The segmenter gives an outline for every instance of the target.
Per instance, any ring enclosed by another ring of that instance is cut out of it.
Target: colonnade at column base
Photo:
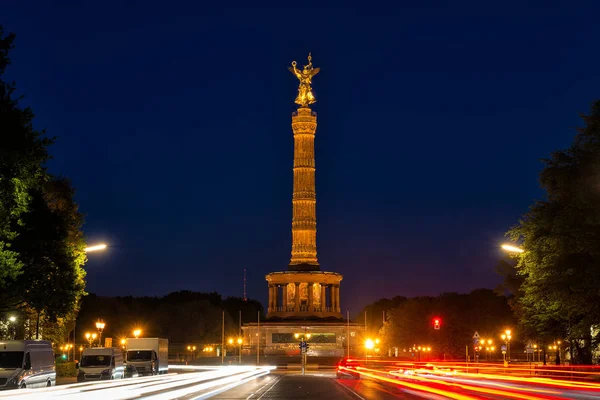
[[[265,277],[268,283],[269,291],[269,300],[267,310],[267,318],[296,319],[325,318],[342,318],[340,304],[340,283],[343,278],[341,274],[317,270],[307,270],[304,269],[270,273]]]

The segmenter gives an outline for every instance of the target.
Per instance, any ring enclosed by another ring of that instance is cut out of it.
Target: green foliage
[[[32,191],[32,200],[29,212],[22,217],[24,224],[19,230],[19,235],[14,242],[14,249],[18,251],[24,265],[23,269],[26,273],[22,274],[14,281],[13,290],[18,290],[22,295],[22,300],[31,308],[53,321],[58,317],[64,317],[76,309],[85,287],[83,265],[86,259],[85,252],[85,243],[81,230],[83,219],[73,199],[75,193],[66,179],[57,179],[46,183],[43,189]]]
[[[79,300],[84,293],[85,275],[82,267],[86,260],[84,249],[85,245],[81,230],[82,218],[73,199],[75,193],[67,179],[57,179],[48,174],[44,166],[49,156],[46,148],[55,140],[33,129],[33,113],[30,108],[19,108],[19,98],[15,96],[15,83],[7,83],[2,79],[6,68],[10,63],[9,52],[13,47],[14,35],[5,36],[0,26],[0,311],[18,310],[36,315],[40,314],[42,321],[56,322],[58,318],[64,318],[76,312]]]
[[[545,167],[541,174],[540,181],[547,194],[547,201],[537,201],[530,210],[508,234],[512,240],[521,242],[526,251],[518,256],[517,270],[524,280],[521,289],[522,323],[540,337],[548,340],[568,338],[575,349],[575,362],[591,363],[591,347],[598,338],[591,338],[591,327],[600,323],[600,217],[600,187],[598,183],[600,176],[600,101],[593,104],[589,115],[582,116],[586,126],[581,128],[572,145],[567,149],[553,153],[550,159],[545,160]]]
[[[75,362],[72,362],[62,361],[59,359],[57,359],[56,364],[56,373],[58,378],[67,377],[76,377],[78,373],[78,371],[75,366]]]
[[[505,296],[498,296],[490,289],[477,289],[468,294],[448,293],[435,297],[417,297],[408,299],[388,313],[388,317],[380,332],[384,343],[390,346],[397,346],[402,349],[416,345],[430,346],[434,349],[432,354],[436,357],[442,358],[443,354],[448,358],[463,358],[465,353],[465,346],[472,348],[472,337],[474,332],[478,331],[482,337],[488,337],[493,339],[497,342],[500,331],[505,328],[514,326],[515,321]],[[437,317],[441,318],[441,330],[435,330],[433,326],[433,319]]]
[[[7,83],[2,79],[6,68],[10,63],[9,53],[13,48],[14,34],[5,35],[0,25],[0,291],[6,288],[9,281],[13,280],[22,273],[23,265],[20,261],[17,253],[11,247],[11,243],[18,235],[16,228],[23,224],[21,216],[28,211],[31,200],[30,191],[36,188],[47,179],[46,171],[42,166],[48,158],[47,148],[54,140],[43,136],[43,132],[39,132],[33,129],[32,122],[34,115],[30,108],[20,108],[18,104],[19,98],[15,96],[15,83]]]

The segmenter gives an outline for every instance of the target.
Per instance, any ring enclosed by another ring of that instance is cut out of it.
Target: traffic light
[[[440,330],[441,323],[441,319],[439,318],[434,318],[434,329],[436,330]]]

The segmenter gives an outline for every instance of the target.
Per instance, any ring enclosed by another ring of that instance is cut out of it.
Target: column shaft
[[[294,170],[293,193],[292,248],[290,264],[291,269],[297,265],[308,265],[309,270],[319,270],[318,264],[316,242],[316,204],[315,171],[314,141],[317,124],[315,114],[307,107],[300,107],[292,118],[292,127],[294,135]]]
[[[274,295],[273,298],[273,307],[277,312],[278,302],[278,285],[275,285],[273,288]]]
[[[325,311],[326,305],[326,286],[323,284],[321,284],[321,302],[320,304],[321,310],[319,311],[323,312]]]
[[[313,307],[314,300],[314,296],[313,292],[314,288],[313,287],[313,283],[309,283],[307,284],[308,296],[308,310],[309,312],[313,312],[314,310],[314,305]]]
[[[268,312],[271,312],[273,307],[272,298],[273,298],[272,293],[272,285],[268,285]]]
[[[295,283],[295,311],[298,312],[300,311],[300,291],[299,287],[300,283]]]
[[[337,287],[334,285],[332,285],[332,311],[335,312],[337,311]]]
[[[340,312],[340,285],[336,285],[336,312]]]

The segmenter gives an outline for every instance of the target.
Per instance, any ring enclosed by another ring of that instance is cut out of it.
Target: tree
[[[20,97],[15,97],[15,84],[5,82],[3,78],[6,68],[10,63],[9,53],[13,48],[14,34],[4,35],[4,31],[0,25],[0,293],[6,289],[9,281],[13,280],[22,273],[23,265],[13,248],[11,241],[17,237],[17,227],[23,224],[22,215],[28,211],[31,200],[31,190],[43,184],[47,179],[47,174],[43,166],[48,157],[47,148],[54,140],[44,136],[44,133],[33,129],[32,122],[34,115],[30,108],[19,108]],[[7,308],[5,304],[0,303],[0,309]]]
[[[517,271],[524,279],[521,289],[522,323],[542,337],[551,340],[564,338],[569,340],[575,362],[591,363],[591,349],[599,337],[592,337],[592,328],[600,323],[600,250],[600,188],[598,181],[600,174],[600,100],[592,105],[589,115],[582,115],[585,126],[579,129],[573,143],[568,149],[555,152],[545,161],[545,166],[540,176],[541,187],[546,191],[547,199],[535,203],[514,228],[507,233],[512,240],[521,242],[526,251],[518,256]]]
[[[24,222],[14,243],[14,247],[23,263],[23,273],[14,281],[13,288],[21,293],[22,302],[35,311],[54,321],[59,317],[65,317],[76,311],[80,298],[84,295],[85,273],[82,267],[86,260],[85,243],[81,229],[83,219],[73,198],[74,191],[67,179],[56,179],[46,183],[42,190],[36,190],[32,192],[31,210],[22,217]]]
[[[354,317],[355,321],[363,322],[366,314],[366,320],[368,332],[368,336],[374,334],[380,330],[383,325],[384,318],[388,313],[391,310],[400,306],[403,302],[407,300],[405,296],[395,296],[394,298],[390,299],[385,298],[378,300],[373,303],[366,306]]]
[[[42,323],[67,324],[74,319],[80,298],[84,295],[85,275],[82,267],[86,260],[84,248],[85,244],[81,228],[83,219],[74,200],[74,191],[69,181],[62,178],[53,178],[46,170],[44,166],[49,157],[47,148],[55,140],[33,129],[33,113],[30,108],[19,108],[20,97],[15,97],[15,83],[5,83],[2,78],[6,68],[10,63],[9,52],[13,48],[14,34],[5,37],[0,26],[0,311],[18,311],[24,316],[36,313],[36,338],[41,316]],[[21,331],[25,335],[29,328],[23,326]],[[29,321],[29,317],[20,319]]]

